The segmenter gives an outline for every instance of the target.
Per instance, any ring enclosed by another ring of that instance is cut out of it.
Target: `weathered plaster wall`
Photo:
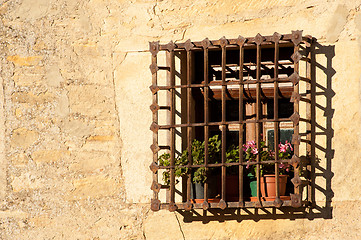
[[[360,175],[359,160],[361,156],[358,146],[361,139],[360,128],[360,92],[361,14],[359,1],[296,0],[196,1],[149,0],[133,1],[87,0],[9,0],[0,2],[1,25],[0,46],[1,63],[0,120],[0,239],[241,239],[278,239],[282,237],[296,239],[360,239]],[[287,33],[298,28],[318,39],[316,79],[318,83],[317,110],[317,138],[319,163],[316,194],[318,210],[296,219],[283,213],[271,220],[258,215],[252,218],[223,215],[209,218],[208,224],[198,220],[188,223],[189,218],[167,211],[149,212],[151,174],[148,168],[151,158],[150,110],[151,96],[148,87],[151,83],[149,64],[148,41],[159,40],[163,43],[187,40],[218,39],[223,36],[234,38],[238,36],[269,35],[275,32]]]

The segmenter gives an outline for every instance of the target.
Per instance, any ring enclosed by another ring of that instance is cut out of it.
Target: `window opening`
[[[153,113],[153,122],[150,128],[153,133],[153,143],[151,147],[153,154],[153,160],[150,167],[153,172],[153,196],[151,210],[167,209],[173,211],[180,209],[190,210],[194,208],[202,208],[206,210],[210,208],[267,207],[278,207],[285,206],[300,207],[309,204],[311,197],[309,192],[303,192],[304,183],[309,184],[308,176],[301,176],[300,145],[303,141],[306,145],[302,156],[306,156],[310,137],[307,131],[303,134],[306,138],[301,139],[300,122],[305,123],[308,130],[312,118],[309,114],[305,117],[300,115],[300,101],[306,103],[306,110],[310,109],[311,99],[309,91],[311,83],[309,50],[312,43],[312,36],[302,36],[302,31],[292,31],[292,34],[265,36],[259,34],[255,37],[245,38],[240,36],[236,39],[204,40],[200,42],[169,43],[162,45],[157,42],[150,42],[152,82],[150,89],[153,95],[153,103],[150,108]],[[274,195],[267,196],[266,183],[266,172],[272,172],[274,176]],[[294,185],[286,197],[281,185],[285,175],[289,176],[288,185]],[[158,85],[158,71],[167,71],[167,85]],[[158,66],[158,55],[159,51],[165,51],[167,60],[166,66]],[[160,143],[159,131],[165,131],[169,134],[165,142]],[[167,102],[161,102],[158,95],[164,90],[167,94]],[[250,189],[249,168],[254,172],[252,183],[256,189]],[[300,61],[305,63],[305,76],[300,76]],[[167,196],[165,202],[160,202],[160,193],[164,189]],[[159,122],[159,114],[167,114],[167,122]],[[300,93],[300,81],[304,84]]]

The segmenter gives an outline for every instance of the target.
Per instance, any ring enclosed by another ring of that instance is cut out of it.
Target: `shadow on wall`
[[[332,219],[332,211],[331,202],[334,195],[331,182],[334,174],[332,171],[332,160],[334,157],[334,149],[332,149],[332,139],[334,135],[334,131],[332,128],[332,119],[335,111],[332,107],[332,98],[336,95],[332,88],[332,79],[336,72],[332,65],[332,61],[335,54],[335,46],[324,46],[316,42],[309,50],[303,49],[303,54],[307,56],[310,50],[311,58],[311,66],[310,73],[312,81],[311,94],[311,112],[309,113],[311,117],[310,133],[310,140],[304,140],[310,142],[307,152],[310,157],[310,164],[304,166],[304,171],[311,184],[304,188],[307,193],[310,204],[308,207],[299,208],[283,207],[279,208],[233,209],[219,210],[221,209],[198,210],[187,211],[181,210],[177,211],[184,217],[183,222],[201,221],[205,223],[212,221],[221,221],[235,220],[239,221],[248,220],[258,221],[264,219],[307,219],[312,220],[316,218]],[[319,63],[316,59],[326,59],[326,65]],[[318,81],[317,76],[322,76],[322,80]],[[316,76],[316,72],[324,72]],[[322,199],[319,203],[315,201]]]

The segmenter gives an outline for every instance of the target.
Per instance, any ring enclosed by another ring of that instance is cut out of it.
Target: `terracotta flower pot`
[[[261,177],[261,193],[263,197],[268,197],[275,198],[276,196],[276,188],[275,175],[263,175],[265,176]],[[285,175],[279,175],[279,182],[278,184],[279,188],[279,192],[280,196],[284,196],[286,192],[287,178],[289,176]]]

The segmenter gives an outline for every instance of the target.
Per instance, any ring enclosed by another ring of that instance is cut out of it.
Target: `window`
[[[255,37],[230,39],[223,38],[211,41],[206,38],[200,42],[169,43],[163,45],[158,42],[150,42],[152,83],[150,87],[153,95],[153,102],[150,108],[153,114],[153,122],[150,128],[153,133],[153,143],[151,147],[153,158],[150,168],[153,172],[153,196],[151,210],[168,209],[172,211],[179,209],[210,208],[269,207],[278,207],[285,206],[300,207],[310,203],[310,197],[308,191],[307,160],[310,142],[309,131],[312,117],[310,111],[311,99],[310,88],[312,83],[310,69],[312,36],[302,36],[302,31],[292,31],[292,34],[275,34],[266,37],[259,34]],[[274,195],[268,195],[266,173],[274,173]],[[287,175],[286,190],[282,190],[281,181]],[[196,196],[200,187],[201,197]],[[162,200],[161,191],[166,191]]]

